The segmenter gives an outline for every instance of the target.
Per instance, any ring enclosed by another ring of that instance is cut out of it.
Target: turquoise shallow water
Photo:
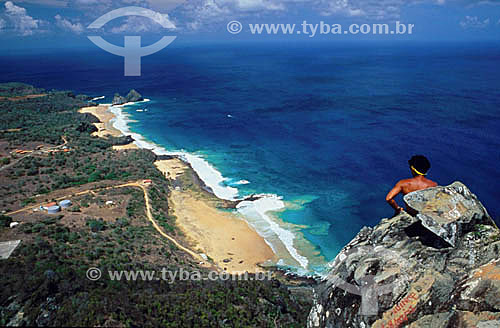
[[[30,71],[30,65],[16,72],[9,70],[9,64],[1,67],[3,79],[24,81],[45,87],[68,88],[98,96],[107,95],[106,103],[117,90],[123,94],[134,87],[152,101],[138,106],[148,111],[136,112],[137,107],[125,109],[135,121],[129,124],[131,130],[172,151],[184,151],[201,156],[225,177],[224,185],[236,188],[240,196],[256,193],[267,193],[281,197],[286,209],[274,213],[274,222],[295,235],[294,245],[299,255],[308,259],[308,271],[321,271],[323,260],[330,260],[365,225],[374,225],[383,217],[392,216],[392,209],[383,201],[387,192],[397,180],[409,176],[407,161],[413,154],[425,154],[433,162],[430,177],[444,185],[460,179],[482,200],[494,218],[498,218],[499,179],[498,161],[500,157],[500,95],[498,91],[500,84],[500,48],[496,45],[449,45],[441,46],[420,44],[390,45],[321,45],[307,46],[254,44],[243,47],[234,45],[174,47],[166,54],[144,59],[142,77],[123,79],[121,63],[116,64],[113,57],[99,56],[73,57],[63,73],[49,67],[56,67],[57,55],[44,57],[43,72]],[[68,71],[79,75],[78,82],[68,76]],[[105,72],[107,79],[99,78]]]

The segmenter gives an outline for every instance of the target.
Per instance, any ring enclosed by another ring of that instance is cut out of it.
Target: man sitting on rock
[[[394,199],[400,192],[405,195],[411,192],[437,186],[437,183],[425,177],[431,166],[429,160],[425,156],[421,155],[415,155],[408,161],[410,168],[413,177],[409,179],[400,180],[391,191],[387,194],[386,199],[390,206],[395,209],[395,215],[399,214],[404,208],[400,207]],[[408,207],[407,210],[412,211]]]

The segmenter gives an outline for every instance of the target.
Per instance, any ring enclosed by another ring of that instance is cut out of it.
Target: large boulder
[[[456,229],[452,235],[441,234],[424,226],[420,216],[412,216],[404,212],[390,219],[383,219],[376,227],[364,227],[351,242],[344,247],[330,266],[329,274],[325,276],[316,291],[315,303],[309,314],[308,327],[399,327],[408,325],[412,327],[468,327],[467,322],[474,322],[473,326],[485,325],[499,317],[498,303],[493,295],[498,295],[498,282],[500,278],[496,273],[497,262],[492,262],[500,257],[500,232],[477,198],[461,183],[455,183],[447,187],[432,188],[405,198],[411,207],[439,223],[449,224],[454,221]],[[448,215],[455,207],[459,214],[450,219]],[[462,295],[468,295],[474,302],[464,300]],[[467,293],[463,294],[464,286],[469,286]]]
[[[416,215],[421,222],[423,226],[438,236],[451,245],[455,247],[456,242],[463,234],[473,230],[475,225],[480,224],[488,224],[490,220],[487,212],[477,198],[465,185],[460,182],[456,182],[446,187],[436,187],[410,193],[404,196],[404,200],[408,206],[418,213]]]

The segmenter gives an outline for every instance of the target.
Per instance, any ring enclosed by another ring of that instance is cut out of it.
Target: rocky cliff
[[[308,319],[308,327],[430,327],[434,328],[477,327],[500,327],[500,232],[484,207],[464,184],[456,182],[449,186],[432,188],[405,195],[405,202],[412,208],[414,216],[402,213],[390,219],[384,219],[374,228],[364,227],[350,243],[346,245],[331,264],[330,272],[315,291],[315,302]]]

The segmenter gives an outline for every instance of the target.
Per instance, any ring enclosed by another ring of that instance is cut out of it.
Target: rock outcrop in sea
[[[127,101],[130,102],[135,102],[144,100],[144,99],[140,93],[133,89],[128,93],[128,94],[126,97]]]
[[[144,99],[140,93],[133,89],[127,94],[127,96],[126,97],[120,96],[117,92],[114,96],[112,103],[112,105],[122,105],[128,102],[136,102],[144,100]]]
[[[112,101],[112,105],[122,105],[126,103],[127,101],[125,97],[121,96],[117,93],[116,93]]]
[[[346,245],[331,264],[330,272],[321,282],[315,293],[314,305],[309,314],[308,327],[413,327],[452,328],[459,327],[500,327],[500,231],[477,198],[466,186],[458,181],[448,186],[432,188],[405,195],[405,202],[414,210],[415,217],[404,212],[390,219],[384,219],[373,228],[364,227],[350,243]]]

